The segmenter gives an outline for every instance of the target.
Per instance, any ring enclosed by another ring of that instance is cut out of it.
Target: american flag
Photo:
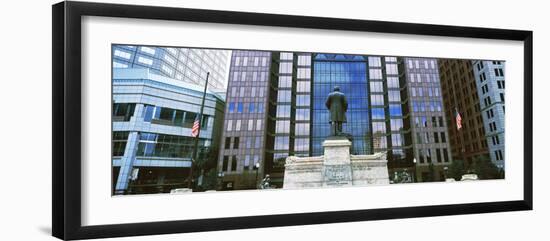
[[[199,133],[200,124],[199,121],[199,115],[197,115],[194,121],[192,128],[192,134],[191,132],[192,137],[197,137]]]
[[[456,122],[457,130],[460,130],[462,127],[462,118],[459,112],[458,113],[458,109],[455,109],[456,112],[455,117]]]

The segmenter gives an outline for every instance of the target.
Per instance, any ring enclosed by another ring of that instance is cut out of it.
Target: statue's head
[[[340,91],[340,87],[338,86],[334,86],[333,91]]]

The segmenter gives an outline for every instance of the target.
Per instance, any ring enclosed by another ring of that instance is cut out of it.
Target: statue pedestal
[[[378,185],[389,184],[389,176],[387,166],[387,162],[385,153],[377,153],[373,155],[350,155],[351,142],[346,137],[331,137],[323,142],[324,152],[324,156],[308,157],[299,157],[291,156],[286,159],[283,189],[290,189],[316,188],[327,187],[358,186],[365,185]]]
[[[333,138],[328,139],[323,142],[324,151],[322,171],[323,175],[323,187],[340,186],[352,186],[352,178],[351,159],[350,152],[351,142],[346,138]]]

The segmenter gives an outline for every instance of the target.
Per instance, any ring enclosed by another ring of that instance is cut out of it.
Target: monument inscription
[[[350,185],[352,184],[352,180],[351,169],[350,165],[325,165],[324,168],[324,185],[327,186],[339,186]]]

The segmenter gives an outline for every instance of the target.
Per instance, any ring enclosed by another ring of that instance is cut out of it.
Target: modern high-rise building
[[[227,74],[223,68],[229,65],[229,51],[113,45],[112,52],[113,63],[112,80],[113,99],[112,114],[112,166],[113,194],[157,193],[169,192],[173,189],[192,186],[189,176],[193,159],[205,169],[216,170],[217,160],[226,101],[217,92],[224,88]],[[206,96],[203,114],[201,121],[197,160],[193,156],[196,138],[192,136],[192,126],[201,108],[206,72],[210,72],[209,87]]]
[[[274,59],[272,72],[276,74],[270,80],[270,100],[267,124],[267,140],[266,145],[265,172],[270,174],[272,183],[278,186],[282,186],[285,160],[289,155],[304,156],[310,156],[311,114],[311,87],[312,57],[310,53],[299,53],[281,52],[272,54]]]
[[[194,144],[195,138],[190,134],[193,123],[200,110],[200,105],[203,95],[203,87],[186,83],[151,73],[149,69],[113,69],[113,106],[112,123],[113,137],[112,142],[113,194],[142,193],[155,193],[168,192],[173,189],[188,187],[192,155],[195,148]],[[198,161],[216,163],[219,142],[225,104],[222,98],[213,92],[207,92],[201,124],[201,130],[199,140],[199,156]]]
[[[464,160],[468,168],[474,160],[489,158],[487,143],[480,104],[480,100],[473,68],[472,61],[468,60],[452,59],[438,59],[444,107],[449,128],[449,138],[454,159]],[[462,119],[460,129],[457,128],[456,117],[458,111]]]
[[[256,180],[264,174],[264,166],[266,155],[267,124],[270,92],[270,80],[272,61],[272,53],[260,51],[244,51],[236,50],[232,53],[228,87],[226,98],[227,103],[225,113],[224,128],[222,134],[221,148],[219,153],[218,170],[224,173],[223,181],[223,189],[251,189],[256,188]]]
[[[393,179],[395,173],[406,171],[412,175],[414,168],[414,155],[412,147],[410,117],[409,113],[406,77],[403,72],[403,62],[402,58],[392,57],[368,56],[369,80],[370,113],[372,126],[372,135],[373,153],[380,152],[387,152],[388,166],[390,173],[390,178]]]
[[[369,86],[368,63],[368,56],[350,55],[328,54],[315,54],[313,73],[313,88],[312,129],[311,134],[312,150],[311,155],[316,156],[323,155],[323,148],[322,144],[325,139],[330,136],[329,113],[325,104],[326,99],[335,86],[339,86],[341,91],[345,94],[348,101],[347,122],[343,124],[342,131],[353,136],[352,147],[352,154],[368,154],[372,153],[371,130],[369,110],[369,99],[368,90]]]
[[[492,161],[498,168],[503,169],[504,167],[505,145],[504,147],[505,139],[504,131],[505,123],[505,78],[504,73],[505,65],[504,61],[476,60],[472,61],[481,110],[489,152]]]
[[[227,94],[227,106],[224,123],[225,127],[222,136],[222,149],[219,158],[219,169],[224,172],[223,183],[223,189],[254,189],[265,174],[270,174],[272,183],[282,187],[285,160],[288,155],[310,156],[310,127],[311,54],[305,53],[270,52],[264,51],[233,51],[231,62],[230,75]]]
[[[413,138],[413,146],[416,162],[416,175],[419,181],[431,181],[444,180],[445,176],[444,167],[449,165],[452,161],[451,148],[449,144],[448,123],[446,119],[442,98],[438,63],[436,59],[422,58],[404,58],[404,73],[407,81],[409,112],[412,127],[411,131]]]
[[[144,68],[149,69],[151,73],[168,77],[173,79],[195,84],[200,86],[205,84],[206,74],[210,71],[209,82],[209,89],[213,92],[221,92],[225,93],[226,89],[229,60],[231,53],[229,50],[223,50],[191,48],[154,47],[148,46],[113,45],[113,68]]]

